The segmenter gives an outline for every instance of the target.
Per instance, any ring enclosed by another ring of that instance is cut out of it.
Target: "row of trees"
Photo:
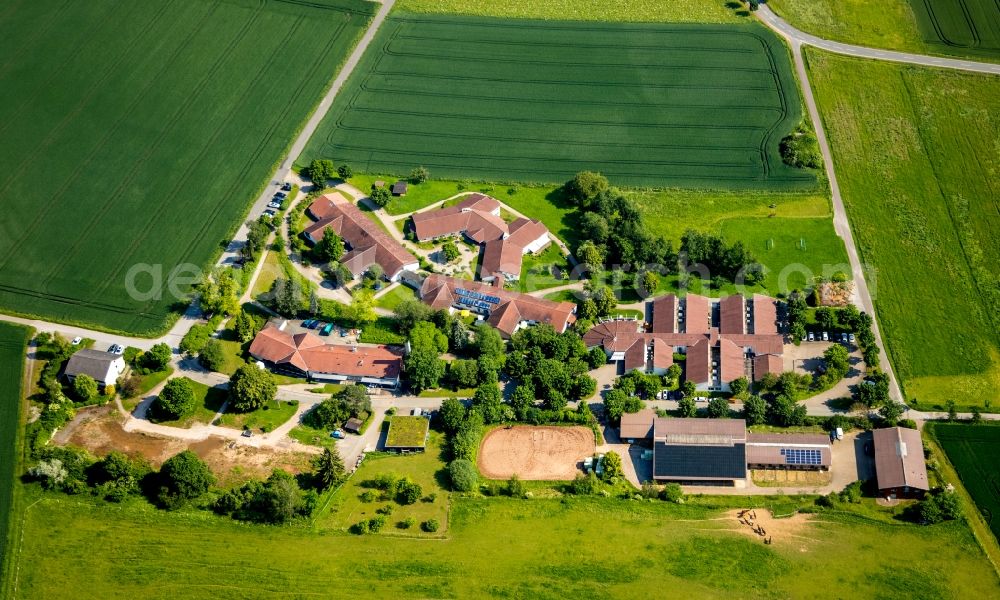
[[[511,399],[511,406],[517,419],[523,419],[528,409],[534,407],[536,399],[541,400],[544,408],[551,411],[559,411],[565,408],[568,402],[589,398],[596,392],[596,382],[587,372],[605,363],[607,358],[602,350],[588,351],[580,336],[573,329],[559,334],[550,325],[541,324],[518,330],[511,338],[510,351],[506,357],[504,371],[519,383]]]

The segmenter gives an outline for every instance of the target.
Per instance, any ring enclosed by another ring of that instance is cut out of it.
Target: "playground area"
[[[515,474],[526,480],[571,480],[579,472],[578,465],[583,459],[594,454],[596,448],[593,430],[583,427],[519,426],[494,429],[485,436],[478,454],[478,467],[483,476],[490,479],[506,479]]]

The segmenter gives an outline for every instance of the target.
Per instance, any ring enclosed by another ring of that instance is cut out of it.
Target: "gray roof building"
[[[656,418],[654,425],[653,475],[655,480],[681,482],[691,484],[744,485],[747,474],[746,449],[747,434],[744,420],[736,419]]]
[[[87,375],[93,378],[101,385],[113,385],[125,369],[124,359],[121,355],[90,349],[82,349],[72,355],[66,365],[64,374],[70,381],[81,375]]]

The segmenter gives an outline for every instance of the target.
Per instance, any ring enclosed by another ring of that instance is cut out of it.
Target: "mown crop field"
[[[848,513],[824,513],[786,537],[774,534],[775,544],[767,547],[722,512],[731,505],[706,499],[683,505],[602,499],[452,499],[446,540],[412,539],[389,532],[360,536],[302,527],[247,526],[203,513],[159,511],[145,504],[96,505],[78,497],[47,496],[26,510],[24,542],[18,556],[17,599],[62,597],[68,589],[79,599],[119,597],[164,598],[272,597],[439,598],[518,597],[543,598],[647,597],[664,588],[681,597],[770,598],[828,597],[830,590],[843,597],[1000,598],[1000,581],[963,522],[951,522],[929,527],[883,521]]]
[[[976,54],[1000,59],[1000,4],[995,0],[910,0],[925,41],[945,53]]]
[[[642,22],[671,22],[722,23],[746,21],[750,16],[745,6],[729,6],[725,0],[617,0],[609,3],[604,0],[548,0],[541,2],[534,0],[504,0],[500,2],[483,2],[476,0],[397,0],[396,9],[420,13],[446,13],[511,18],[526,18],[570,20]]]
[[[839,182],[862,260],[875,269],[869,279],[888,350],[908,400],[917,399],[919,408],[938,409],[953,398],[962,411],[978,405],[982,410],[998,410],[996,390],[1000,388],[1000,270],[1000,154],[996,153],[1000,130],[1000,78],[846,58],[809,49],[807,59],[819,106],[831,141]]]
[[[0,192],[5,213],[0,228],[0,310],[138,333],[162,331],[171,310],[187,303],[158,286],[151,275],[138,276],[136,289],[148,297],[128,293],[125,281],[134,265],[150,265],[165,281],[177,265],[207,266],[230,235],[366,25],[376,5],[358,0],[271,1],[90,0],[86,2],[39,1],[7,2],[0,10],[0,138]]]
[[[773,34],[759,25],[662,25],[510,20],[396,13],[387,22],[297,163],[303,165],[318,157],[349,164],[361,172],[407,174],[419,164],[428,168],[434,177],[562,183],[583,169],[602,171],[615,185],[780,190],[816,187],[815,174],[785,165],[778,154],[778,141],[800,122],[801,106],[786,49]]]
[[[14,493],[15,477],[20,466],[19,433],[21,426],[21,414],[23,371],[26,345],[29,338],[29,330],[0,321],[0,595],[4,595],[3,583],[8,567],[7,555],[13,535],[12,525],[15,511]]]
[[[997,458],[1000,454],[1000,427],[989,425],[973,425],[958,423],[933,423],[933,434],[943,447],[950,461],[958,472],[964,486],[975,502],[994,535],[1000,540],[1000,466],[997,462]]]

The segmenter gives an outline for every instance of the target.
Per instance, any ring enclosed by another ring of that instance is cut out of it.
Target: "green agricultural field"
[[[247,526],[205,513],[159,511],[140,501],[124,505],[99,505],[84,498],[35,494],[40,501],[26,510],[24,540],[17,557],[17,597],[25,600],[60,597],[70,588],[77,598],[245,598],[350,596],[360,598],[524,597],[537,598],[644,598],[666,589],[678,597],[773,598],[827,597],[832,589],[841,597],[975,598],[985,600],[1000,597],[1000,580],[961,521],[925,527],[839,512],[822,513],[792,537],[774,534],[775,544],[767,547],[749,535],[732,531],[736,520],[723,514],[730,500],[692,498],[686,505],[599,499],[452,499],[446,541],[415,539],[388,532],[360,537],[336,531],[355,516],[329,524],[320,517],[317,528]],[[362,505],[370,515],[381,503]]]
[[[8,597],[4,583],[7,579],[7,553],[15,539],[14,514],[21,512],[15,501],[15,478],[21,467],[20,441],[23,371],[26,346],[30,336],[28,329],[0,321],[0,445],[0,510],[0,596]]]
[[[436,177],[550,183],[562,183],[584,168],[601,171],[619,186],[637,186],[780,190],[816,188],[816,174],[784,165],[778,154],[778,142],[801,121],[800,101],[786,48],[773,33],[758,25],[670,25],[535,21],[395,13],[389,19],[298,161],[300,167],[315,158],[328,158],[362,172],[407,174],[421,164]]]
[[[127,292],[126,281],[136,264],[160,271],[165,281],[177,265],[208,266],[232,233],[374,12],[375,5],[358,0],[254,1],[90,0],[86,2],[39,1],[5,2],[0,15],[0,136],[9,142],[0,147],[0,196],[5,200],[0,246],[0,310],[142,334],[162,331],[175,310],[187,303],[169,293],[136,299]],[[157,288],[149,270],[135,278],[139,292]]]
[[[851,59],[809,49],[807,57],[819,107],[831,140],[835,165],[861,258],[875,269],[870,283],[889,353],[908,399],[918,399],[920,408],[942,408],[947,400],[954,399],[962,411],[974,406],[995,411],[996,390],[1000,388],[1000,270],[1000,155],[996,152],[1000,131],[1000,78]]]
[[[723,0],[616,0],[610,3],[603,0],[549,0],[542,2],[534,0],[504,0],[500,2],[483,2],[475,0],[399,0],[396,5],[397,9],[420,13],[449,13],[492,17],[598,21],[727,23],[746,21],[749,14],[742,5],[737,8],[729,5]]]
[[[942,446],[949,460],[958,472],[964,486],[975,502],[995,537],[1000,540],[1000,468],[995,457],[1000,456],[1000,427],[989,425],[974,425],[954,423],[933,423],[932,434]]]
[[[992,0],[883,0],[877,3],[866,0],[769,0],[768,6],[783,18],[799,29],[826,39],[877,48],[916,53],[952,55],[990,61],[1000,60],[1000,7]]]

